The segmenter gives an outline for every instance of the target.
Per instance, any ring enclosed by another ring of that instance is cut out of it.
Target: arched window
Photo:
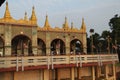
[[[37,45],[38,43],[38,55],[46,55],[46,46],[43,40],[38,38]]]
[[[15,37],[12,39],[12,55],[16,56],[16,55],[20,56],[21,55],[33,55],[32,50],[32,44],[30,38],[24,35],[19,35]]]
[[[81,41],[77,39],[75,39],[71,41],[70,44],[70,52],[73,54],[78,54],[83,52],[83,49]]]
[[[60,39],[54,39],[51,43],[51,54],[55,54],[53,55],[57,54],[58,56],[58,54],[63,55],[65,54],[65,43]]]

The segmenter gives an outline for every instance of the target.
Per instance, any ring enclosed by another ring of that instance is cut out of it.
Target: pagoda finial
[[[13,18],[11,17],[8,5],[8,1],[6,1],[6,8],[4,16],[4,18],[9,19]]]
[[[27,12],[25,12],[24,20],[28,20],[27,16]]]
[[[82,18],[82,22],[81,29],[84,31],[82,32],[86,32],[86,26],[84,20],[84,18]]]
[[[46,19],[45,22],[44,27],[48,29],[49,27],[50,29],[50,25],[48,19],[48,15],[46,15]]]
[[[32,10],[32,14],[30,19],[35,25],[37,22],[37,17],[36,19],[35,9],[33,5]]]
[[[71,22],[71,29],[73,29],[73,22]]]
[[[67,17],[65,17],[65,24],[64,22],[63,27],[65,30],[70,28],[69,27],[67,20]]]

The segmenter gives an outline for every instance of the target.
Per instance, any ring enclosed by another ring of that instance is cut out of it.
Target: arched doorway
[[[62,55],[65,54],[65,43],[60,39],[56,39],[52,41],[51,44],[51,53],[54,54],[58,54]]]
[[[43,40],[38,38],[37,45],[38,43],[38,55],[46,55],[46,46]]]
[[[16,55],[20,56],[21,55],[33,55],[32,52],[32,44],[30,38],[24,35],[19,35],[17,36],[12,39],[12,55],[16,56]]]
[[[0,36],[0,56],[4,56],[4,42],[2,38]]]
[[[75,39],[71,41],[70,44],[70,51],[73,55],[73,53],[78,54],[84,51],[83,50],[83,49],[81,41],[77,39]]]

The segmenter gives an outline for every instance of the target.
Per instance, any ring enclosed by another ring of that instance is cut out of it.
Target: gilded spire
[[[27,16],[27,12],[25,12],[24,20],[28,20]]]
[[[8,5],[8,2],[6,2],[6,8],[4,16],[4,18],[9,19],[13,18],[11,17]]]
[[[71,22],[71,29],[73,29],[73,22]]]
[[[68,31],[69,27],[67,20],[67,17],[65,17],[65,24],[64,22],[63,27],[66,31],[67,29]]]
[[[48,15],[46,15],[46,19],[45,22],[44,27],[48,29],[49,27],[50,29],[50,25],[48,19]]]
[[[34,5],[32,9],[32,14],[30,19],[35,25],[37,22],[37,18],[36,17]]]
[[[86,32],[86,26],[84,20],[84,18],[82,18],[82,23],[81,28],[83,32]]]

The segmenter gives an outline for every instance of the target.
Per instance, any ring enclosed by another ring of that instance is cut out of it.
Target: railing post
[[[78,68],[78,60],[77,55],[75,55],[76,65]]]
[[[98,64],[100,67],[100,56],[98,54]]]
[[[51,54],[51,59],[52,69],[54,69],[53,57],[53,54]]]
[[[114,57],[114,55],[112,55],[112,60],[113,64],[115,64]]]
[[[22,71],[24,71],[24,64],[23,55],[22,58]]]
[[[102,62],[101,55],[98,55],[98,65],[101,66],[102,66]]]
[[[19,60],[17,55],[16,60],[16,71],[19,71],[19,67],[18,64]]]
[[[49,54],[47,57],[47,66],[49,70],[50,68],[50,63]]]
[[[80,53],[79,55],[80,63],[80,67],[82,67],[82,59]]]

